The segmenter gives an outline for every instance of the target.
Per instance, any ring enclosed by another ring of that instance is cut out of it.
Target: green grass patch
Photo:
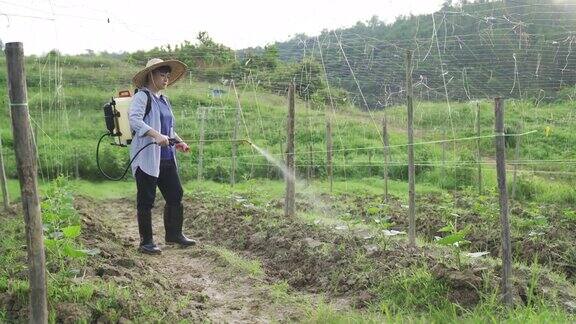
[[[205,245],[205,249],[210,252],[214,253],[222,260],[228,265],[237,271],[244,273],[248,275],[253,278],[262,278],[265,274],[260,262],[256,260],[249,260],[239,255],[235,252],[220,246]]]

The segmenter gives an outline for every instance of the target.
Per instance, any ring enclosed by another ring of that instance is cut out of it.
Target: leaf
[[[455,242],[453,245],[457,247],[461,247],[465,245],[470,244],[471,242],[467,240],[460,240],[462,241]]]
[[[437,231],[440,232],[452,232],[453,230],[453,229],[452,225],[447,225]]]
[[[447,245],[452,245],[462,240],[464,237],[466,233],[460,231],[460,232],[455,233],[440,239],[440,240],[437,241],[438,244],[449,246]]]
[[[370,215],[375,215],[379,213],[379,208],[375,207],[369,207],[367,210],[367,214]]]
[[[52,249],[56,248],[58,244],[56,240],[45,238],[44,240],[44,244],[47,249]]]
[[[62,229],[62,231],[65,237],[68,238],[73,239],[79,236],[81,231],[81,227],[79,225],[77,226],[69,226]]]
[[[63,254],[70,257],[77,258],[83,257],[87,255],[87,253],[83,250],[77,249],[70,244],[68,243],[66,243],[63,247]]]
[[[52,212],[43,210],[42,213],[42,217],[44,222],[49,224],[52,223],[53,223],[59,219],[58,215]]]

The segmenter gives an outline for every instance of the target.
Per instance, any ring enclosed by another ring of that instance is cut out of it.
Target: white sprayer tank
[[[115,118],[116,128],[120,133],[120,136],[116,137],[118,145],[130,145],[132,138],[132,133],[130,128],[128,114],[132,98],[133,97],[126,96],[126,97],[113,98],[116,103],[117,118]]]

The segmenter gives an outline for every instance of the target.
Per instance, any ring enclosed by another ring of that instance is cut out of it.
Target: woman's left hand
[[[190,147],[184,142],[178,142],[180,143],[176,143],[175,146],[176,150],[181,152],[188,153],[190,151]]]

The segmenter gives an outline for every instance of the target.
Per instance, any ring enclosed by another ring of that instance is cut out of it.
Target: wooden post
[[[312,144],[310,144],[310,160],[311,164],[310,180],[311,182],[313,178],[314,180],[315,174],[315,167],[314,152],[314,148]]]
[[[368,176],[371,177],[372,175],[372,155],[373,153],[371,149],[369,149],[368,152]]]
[[[267,163],[266,168],[266,178],[268,179],[272,179],[272,171],[273,169],[270,163]],[[272,152],[272,150],[268,147],[265,149],[269,152]]]
[[[445,166],[446,160],[446,147],[447,133],[445,128],[443,129],[442,142],[442,166]],[[443,172],[445,171],[447,170],[443,170]]]
[[[203,152],[205,136],[205,121],[206,109],[205,107],[201,107],[199,108],[200,118],[199,134],[198,151],[198,163],[197,180],[199,181],[203,181]]]
[[[21,190],[21,194],[25,223],[27,243],[28,264],[30,288],[30,323],[48,323],[47,301],[46,294],[47,290],[42,220],[37,183],[37,171],[36,148],[32,143],[30,121],[27,99],[27,90],[24,63],[23,43],[6,43],[6,59],[8,75],[8,84],[16,160]]]
[[[415,247],[416,243],[415,238],[416,233],[415,229],[416,225],[415,220],[415,173],[414,158],[413,135],[413,99],[412,76],[412,52],[408,49],[406,57],[406,90],[408,121],[408,156],[409,196],[409,244]]]
[[[478,179],[478,186],[479,194],[481,195],[483,194],[482,165],[482,159],[480,141],[481,132],[480,125],[480,106],[478,102],[477,104],[476,119],[476,134],[478,138],[477,139],[477,157]]]
[[[511,281],[512,270],[510,228],[508,216],[508,198],[506,182],[505,148],[504,125],[504,109],[501,98],[495,98],[495,106],[496,158],[500,208],[501,235],[502,243],[502,267],[503,267],[501,284],[503,296],[503,300],[506,306],[511,307],[513,306],[512,286]]]
[[[308,151],[309,159],[307,165],[307,184],[308,186],[311,182],[312,174],[312,147],[310,143],[308,146]]]
[[[3,199],[4,209],[9,211],[10,207],[10,203],[8,189],[7,178],[6,176],[4,163],[3,148],[1,140],[1,136],[0,139],[0,178],[2,189]]]
[[[78,150],[77,148],[74,152],[75,162],[75,176],[76,180],[79,180],[80,178],[79,165]]]
[[[238,134],[240,126],[241,110],[240,102],[238,99],[235,121],[235,125],[233,133],[232,152],[232,165],[231,176],[230,180],[233,187],[236,181],[237,157],[238,145]],[[232,79],[232,85],[235,90],[235,84]]]
[[[283,142],[281,141],[279,142],[280,150],[280,155],[281,163],[285,164],[286,163],[286,159],[284,149]],[[284,178],[285,175],[284,174],[283,170],[277,168],[278,176],[279,179]]]
[[[333,149],[332,132],[332,128],[330,120],[326,120],[326,149],[327,153],[326,160],[326,164],[327,174],[329,182],[330,187],[330,191],[332,194],[333,188],[333,175],[332,154]]]
[[[385,113],[382,122],[383,149],[384,159],[384,200],[387,204],[388,200],[388,183],[389,173],[388,169],[389,157],[389,139],[387,129],[387,115],[385,111]]]
[[[40,176],[42,181],[46,180],[45,179],[44,173],[42,170],[42,165],[40,157],[40,155],[37,149],[36,150],[36,157],[38,165]],[[33,146],[36,148],[37,148],[37,144],[36,139],[37,135],[36,135],[38,127],[33,127],[33,131],[31,133]],[[49,174],[45,177],[49,179]]]
[[[288,100],[289,104],[288,109],[287,132],[286,164],[286,172],[285,176],[286,184],[285,207],[285,217],[291,217],[295,216],[295,178],[294,147],[295,107],[294,88],[294,84],[290,83],[288,91]]]
[[[514,143],[515,143],[515,154],[514,158],[515,162],[513,168],[513,179],[512,188],[511,199],[516,199],[516,190],[517,178],[518,166],[518,162],[520,158],[520,142],[521,138],[520,136],[516,136]],[[523,126],[520,123],[517,128],[517,133],[522,133]]]

